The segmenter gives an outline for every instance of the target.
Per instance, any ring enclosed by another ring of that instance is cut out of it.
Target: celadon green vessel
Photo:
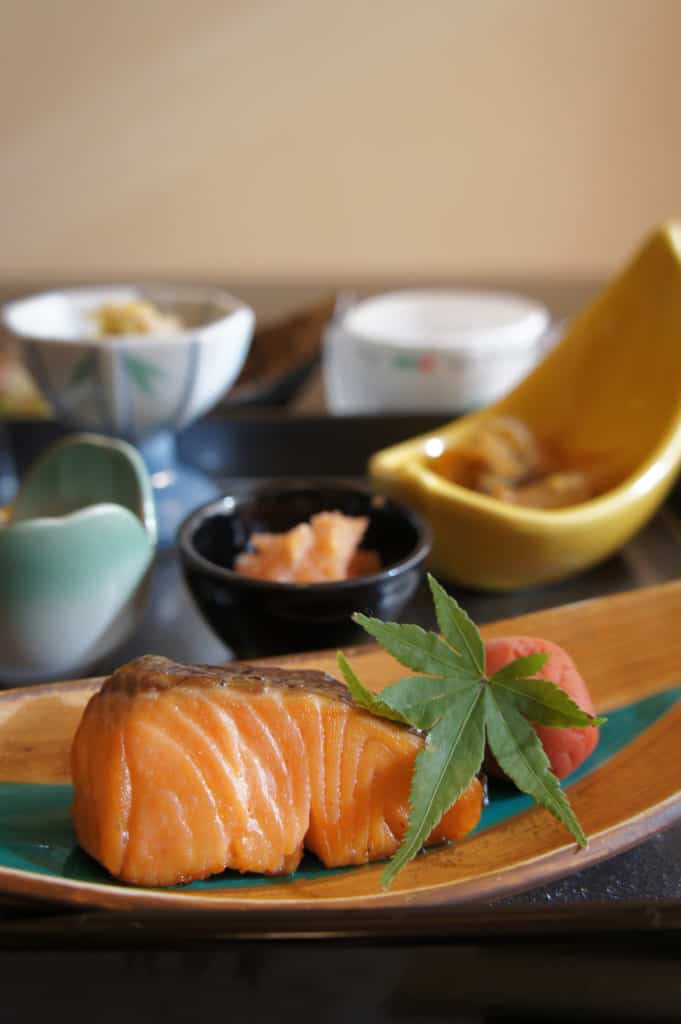
[[[17,685],[71,677],[112,652],[133,630],[144,611],[157,537],[153,497],[148,472],[138,452],[128,443],[90,434],[75,434],[52,446],[34,465],[21,486],[5,525],[0,525],[0,685]]]

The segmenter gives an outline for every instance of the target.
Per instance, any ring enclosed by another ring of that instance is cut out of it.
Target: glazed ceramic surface
[[[564,829],[545,811],[507,785],[494,785],[480,828],[461,843],[429,850],[410,863],[387,892],[380,888],[381,865],[329,870],[308,858],[294,875],[272,878],[228,872],[189,886],[153,890],[118,883],[78,849],[70,822],[69,746],[85,705],[102,680],[55,684],[0,694],[0,893],[82,906],[119,908],[253,912],[269,911],[266,928],[274,931],[278,917],[299,909],[327,913],[330,928],[335,912],[364,907],[391,908],[455,904],[492,898],[538,885],[582,869],[629,847],[681,817],[681,762],[677,756],[681,687],[681,583],[673,582],[499,622],[481,630],[486,637],[521,633],[548,637],[568,649],[588,682],[598,711],[608,715],[596,753],[566,782],[571,801],[589,838],[589,848],[579,852]],[[405,671],[378,648],[366,646],[345,652],[362,679],[378,691]],[[335,651],[277,659],[281,663],[336,672]]]
[[[212,407],[236,380],[249,350],[254,324],[254,312],[239,300],[217,288],[182,286],[114,286],[46,292],[7,304],[2,312],[5,325],[19,338],[28,368],[50,403],[58,420],[76,427],[138,440],[161,429],[179,429]],[[102,304],[141,298],[151,301],[162,310],[179,314],[186,326],[180,333],[168,336],[130,335],[100,338],[93,336],[93,314]]]
[[[337,315],[325,330],[323,371],[327,404],[332,413],[342,414],[391,410],[451,413],[474,408],[500,397],[530,371],[540,357],[549,321],[548,309],[533,300],[507,293],[446,289],[418,289],[383,294],[360,301]]]
[[[681,225],[671,225],[655,234],[605,293],[573,322],[560,342],[531,374],[501,402],[430,433],[379,452],[370,461],[370,473],[382,488],[412,503],[430,520],[434,533],[432,568],[444,577],[475,587],[505,590],[558,579],[588,567],[621,547],[649,518],[674,484],[681,458]],[[602,495],[585,503],[550,511],[520,508],[457,485],[435,471],[436,459],[462,442],[487,419],[500,413],[523,419],[536,436],[557,439],[564,451],[609,465],[615,484]]]
[[[51,447],[33,467],[18,494],[9,519],[0,528],[0,681],[9,684],[42,680],[82,670],[123,642],[138,622],[145,606],[147,577],[155,551],[156,523],[148,475],[139,455],[128,444],[88,435],[75,435]]]

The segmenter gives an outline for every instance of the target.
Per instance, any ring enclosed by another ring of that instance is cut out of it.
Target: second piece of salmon
[[[407,827],[409,789],[415,758],[425,742],[420,734],[357,708],[343,685],[322,672],[257,667],[185,667],[162,657],[144,656],[118,669],[88,704],[72,745],[72,770],[74,790],[73,820],[80,845],[115,877],[144,886],[170,885],[203,878],[226,869],[273,874],[293,872],[306,847],[328,867],[385,859],[396,851]],[[483,804],[483,789],[477,777],[444,817],[428,842],[459,839],[477,825]]]

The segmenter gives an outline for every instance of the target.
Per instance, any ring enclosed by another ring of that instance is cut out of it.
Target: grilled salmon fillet
[[[288,873],[296,869],[305,847],[328,866],[360,864],[389,857],[395,852],[407,828],[409,787],[415,758],[424,743],[422,735],[406,727],[371,715],[354,704],[345,686],[322,672],[265,667],[187,667],[158,656],[144,656],[117,669],[87,705],[72,746],[73,820],[79,844],[114,876],[131,883],[160,887],[207,877],[226,869],[271,874]],[[482,786],[476,778],[431,833],[430,843],[459,839],[477,825],[483,804]]]

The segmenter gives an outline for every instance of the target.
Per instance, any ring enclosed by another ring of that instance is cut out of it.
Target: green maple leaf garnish
[[[552,768],[540,740],[531,723],[561,728],[601,725],[606,719],[587,715],[561,688],[535,675],[550,657],[542,652],[516,659],[489,677],[485,673],[484,645],[478,629],[458,603],[429,574],[428,579],[442,636],[416,626],[385,622],[357,613],[353,618],[404,666],[424,675],[405,677],[376,694],[364,687],[341,652],[338,656],[339,665],[355,703],[374,714],[425,731],[424,747],[416,757],[411,783],[409,823],[404,839],[382,874],[382,886],[388,887],[398,872],[420,851],[431,832],[480,771],[487,744],[503,770],[517,786],[556,817],[584,848],[588,841]]]

